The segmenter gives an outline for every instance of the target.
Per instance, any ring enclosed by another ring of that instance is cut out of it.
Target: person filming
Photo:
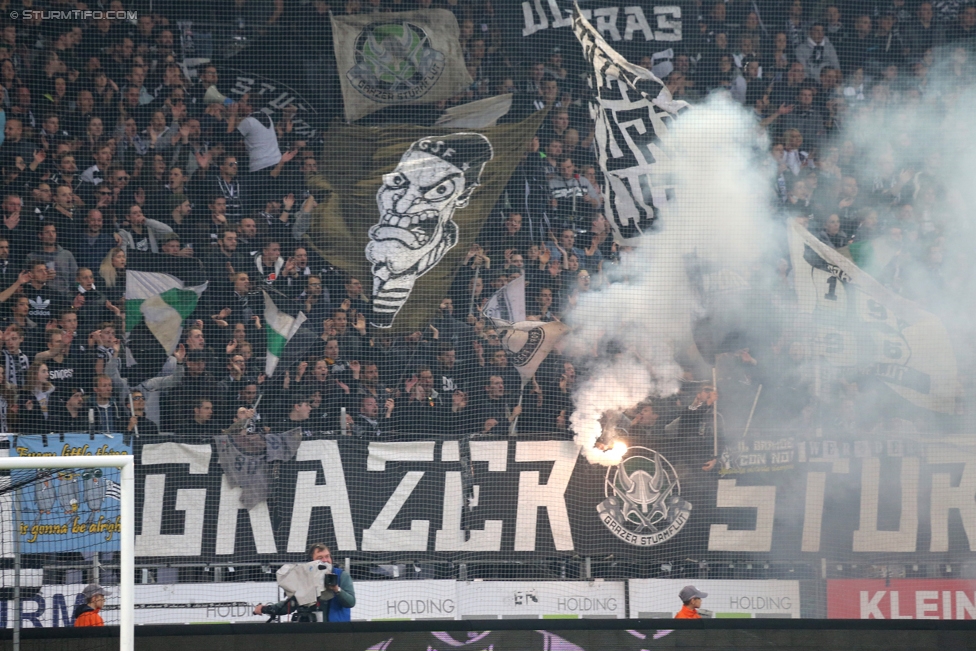
[[[318,597],[313,606],[299,606],[294,597],[274,604],[257,604],[253,611],[255,615],[268,615],[273,617],[300,614],[302,610],[322,613],[322,619],[317,621],[332,622],[350,622],[350,609],[355,606],[356,600],[353,582],[349,573],[333,565],[330,549],[325,544],[317,543],[308,548],[311,561],[332,566],[332,574],[337,578],[325,581],[324,589]]]

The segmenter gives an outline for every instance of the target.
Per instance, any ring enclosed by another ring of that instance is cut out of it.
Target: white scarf
[[[263,261],[261,254],[257,253],[255,256],[256,265],[260,273],[269,284],[273,282],[279,277],[280,271],[283,267],[285,263],[284,259],[280,256],[275,262],[273,274],[274,274],[274,278],[270,278],[271,273],[266,273],[264,268]]]

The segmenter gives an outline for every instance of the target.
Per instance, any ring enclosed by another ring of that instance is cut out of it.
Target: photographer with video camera
[[[290,614],[292,621],[305,622],[350,622],[350,609],[355,606],[356,600],[353,582],[349,573],[333,565],[330,548],[321,543],[315,543],[308,549],[312,562],[303,564],[282,566],[277,573],[279,585],[288,596],[287,600],[273,604],[257,604],[253,611],[255,615],[265,614],[275,618]]]

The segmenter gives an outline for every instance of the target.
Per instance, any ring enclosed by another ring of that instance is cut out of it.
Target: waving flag
[[[576,8],[573,20],[574,32],[595,71],[590,81],[597,98],[590,108],[595,121],[599,164],[604,176],[604,214],[612,226],[617,242],[631,245],[654,221],[656,208],[662,207],[670,197],[670,154],[667,147],[668,124],[688,103],[675,101],[662,81],[650,71],[629,62],[610,46],[598,30]]]
[[[141,323],[145,324],[169,355],[174,351],[181,338],[183,320],[194,311],[201,295],[208,285],[207,281],[195,286],[187,286],[180,278],[169,273],[138,270],[129,267],[126,274],[126,331],[131,331]]]
[[[787,228],[799,311],[811,316],[814,329],[812,344],[815,353],[835,368],[847,367],[862,376],[872,377],[882,382],[903,398],[918,407],[947,414],[954,413],[958,388],[956,359],[945,327],[937,317],[923,310],[916,304],[890,291],[850,260],[822,242],[794,220]]]
[[[306,320],[306,315],[301,311],[294,317],[278,309],[268,293],[263,291],[265,304],[264,318],[267,325],[267,347],[265,373],[268,377],[272,376],[287,344]]]
[[[130,251],[127,259],[125,305],[126,378],[134,385],[159,373],[167,358],[175,349],[181,339],[183,321],[191,315],[208,283],[202,264],[198,259]]]
[[[340,16],[332,15],[334,45],[347,121],[352,121],[389,106],[431,103],[451,98],[471,85],[473,81],[467,71],[459,38],[459,28],[455,16],[448,10],[434,9],[405,12]]]
[[[500,289],[491,297],[483,310],[483,315],[495,321],[499,320],[513,322],[526,321],[525,293],[526,283],[525,276],[523,275],[510,282]]]
[[[370,309],[366,317],[370,325],[395,335],[425,328],[451,284],[469,246],[474,242],[546,114],[541,110],[520,123],[457,132],[445,129],[400,125],[371,128],[344,126],[327,130],[325,147],[332,154],[320,165],[321,175],[310,180],[310,184],[326,196],[315,210],[307,240],[330,263],[372,287]]]
[[[520,376],[523,388],[532,379],[539,367],[549,354],[555,345],[569,330],[568,326],[558,321],[549,322],[527,321],[508,323],[493,319],[493,325],[502,332],[502,347],[510,353],[510,359]]]

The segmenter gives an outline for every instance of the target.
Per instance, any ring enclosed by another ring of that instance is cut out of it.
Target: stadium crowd
[[[538,57],[517,58],[517,48],[506,48],[490,2],[417,0],[415,7],[444,6],[457,14],[464,53],[474,85],[444,106],[514,92],[511,122],[548,106],[549,114],[427,328],[399,338],[367,330],[371,281],[339,272],[301,239],[317,199],[306,183],[327,151],[293,132],[294,110],[263,116],[246,97],[232,104],[206,95],[219,82],[217,66],[204,65],[187,79],[177,22],[193,3],[160,4],[155,13],[141,7],[137,21],[54,22],[5,20],[0,28],[0,165],[3,175],[0,275],[5,376],[0,395],[4,431],[31,433],[86,431],[171,432],[175,440],[200,442],[243,420],[268,431],[301,427],[307,436],[383,436],[393,432],[490,434],[547,431],[567,435],[574,393],[589,365],[553,352],[525,389],[495,329],[479,315],[488,297],[511,281],[525,275],[529,320],[560,320],[584,293],[600,290],[622,254],[601,211],[603,200],[582,66],[559,47]],[[660,73],[674,96],[695,103],[723,91],[755,113],[756,125],[770,134],[769,173],[781,219],[800,216],[825,244],[850,251],[860,265],[894,291],[933,310],[964,276],[965,266],[951,266],[942,252],[951,231],[942,151],[897,122],[907,109],[953,115],[974,79],[976,5],[958,1],[730,2],[701,3],[672,59],[639,61]],[[202,264],[211,285],[184,324],[183,342],[160,370],[130,382],[124,329],[127,262],[138,256],[193,258]],[[857,378],[840,377],[815,400],[807,350],[784,325],[767,340],[722,351],[722,377],[745,385],[775,387],[769,400],[799,427],[829,427],[848,432],[870,427],[876,415],[859,408]],[[329,11],[354,13],[415,8],[409,0],[313,0],[299,9],[253,2],[218,3],[218,17],[261,29],[290,19],[321,39]],[[293,301],[309,316],[307,353],[266,378],[262,288]],[[709,427],[714,392],[688,363],[689,387],[669,400],[642,403],[626,415],[632,432],[655,436],[678,417],[697,431]],[[753,280],[771,310],[788,313],[794,300],[786,254]],[[844,127],[865,116],[892,129],[888,152],[864,151]]]

